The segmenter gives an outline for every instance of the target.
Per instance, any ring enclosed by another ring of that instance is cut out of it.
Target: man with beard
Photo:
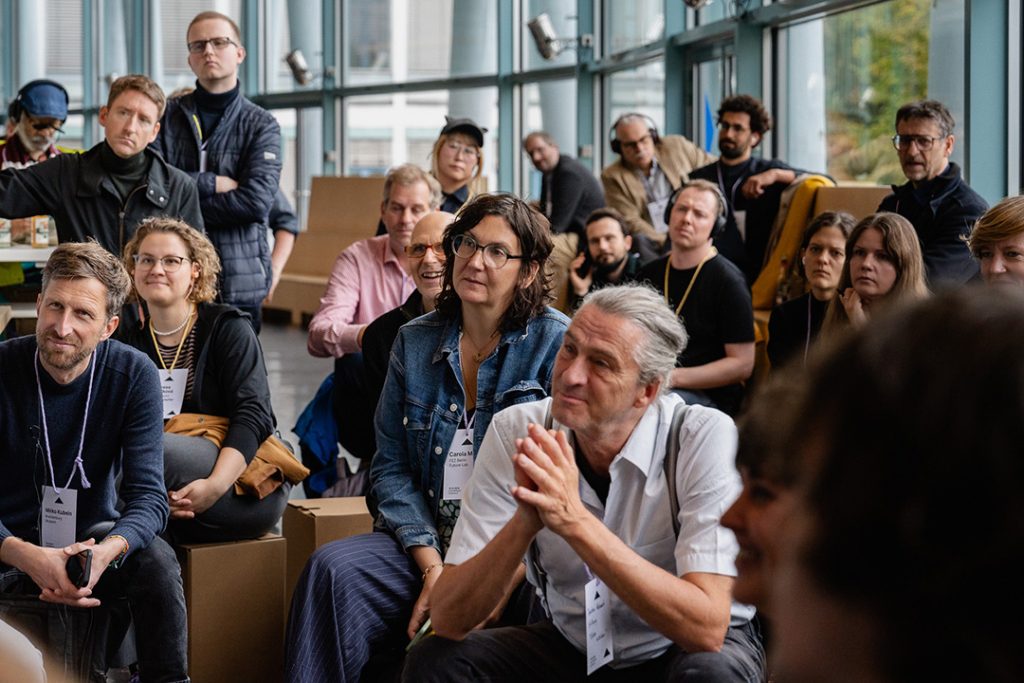
[[[163,482],[161,390],[155,366],[144,354],[109,338],[115,330],[131,280],[119,259],[94,242],[62,244],[56,248],[43,271],[35,334],[0,343],[0,363],[5,377],[0,385],[0,535],[0,570],[7,591],[39,596],[45,602],[90,609],[127,597],[135,627],[142,680],[187,681],[186,614],[179,566],[171,547],[159,537],[168,517],[167,493]]]
[[[11,168],[24,168],[57,155],[64,151],[53,145],[68,114],[68,96],[66,90],[58,83],[48,80],[34,80],[24,85],[8,108],[8,124],[12,129],[4,141],[0,141],[0,170]]]
[[[721,156],[718,161],[693,171],[690,177],[707,180],[718,185],[728,204],[726,229],[713,241],[719,252],[742,270],[749,285],[753,283],[762,268],[767,244],[783,191],[801,172],[780,161],[752,157],[752,152],[771,128],[771,116],[760,101],[748,95],[737,95],[724,99],[718,112],[719,146]]]
[[[588,292],[609,285],[615,285],[635,281],[641,266],[639,255],[630,252],[632,239],[622,215],[612,208],[603,208],[592,212],[587,218],[585,226],[589,264],[586,260],[586,254],[581,254],[570,264],[569,277],[572,287],[571,310],[577,308],[582,299]]]

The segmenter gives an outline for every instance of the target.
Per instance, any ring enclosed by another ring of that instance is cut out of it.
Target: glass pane
[[[523,116],[523,138],[532,131],[545,131],[555,140],[561,153],[572,156],[577,156],[576,105],[576,85],[574,79],[565,79],[524,85],[522,92]],[[522,165],[522,176],[520,180],[520,194],[536,199],[540,197],[541,173],[537,171],[524,150]]]
[[[662,39],[664,30],[663,0],[635,0],[631,2],[623,2],[619,0],[606,0],[604,12],[608,53],[615,53]]]
[[[497,123],[497,87],[446,91],[433,91],[352,97],[345,100],[344,162],[343,166],[345,175],[382,175],[392,166],[408,162],[429,169],[431,164],[430,153],[444,122],[444,115],[468,116],[490,131],[485,136],[483,152],[483,176],[488,179],[490,189],[497,189],[496,137]]]
[[[906,182],[891,144],[896,110],[906,102],[927,97],[943,101],[958,121],[953,161],[963,156],[964,69],[964,0],[895,0],[784,28],[781,34],[786,87],[783,97],[782,129],[786,132],[784,158],[794,166],[811,169],[825,168],[834,178],[884,184]]]
[[[576,0],[530,0],[523,4],[524,14],[522,21],[522,63],[526,70],[576,63],[577,53],[575,49],[568,48],[550,60],[543,59],[538,49],[526,22],[544,12],[548,15],[556,36],[560,39],[576,39],[579,34],[576,16]]]
[[[69,93],[70,107],[78,107],[82,105],[83,90],[82,49],[82,4],[76,0],[49,0],[49,3],[29,3],[35,7],[19,6],[19,10],[40,14],[38,19],[47,25],[46,35],[21,35],[18,44],[20,51],[36,51],[40,57],[45,53],[45,77],[61,83]],[[47,39],[47,36],[60,36],[59,40]],[[32,77],[44,77],[40,74]],[[25,82],[33,79],[25,78]]]
[[[261,73],[267,92],[286,92],[316,88],[322,83],[323,65],[321,3],[297,2],[293,0],[266,0],[263,9],[264,43],[261,54],[263,59]],[[294,50],[298,50],[305,63],[307,83],[301,84],[286,61],[286,57]]]
[[[623,114],[630,112],[637,112],[650,116],[660,130],[664,125],[664,62],[656,61],[633,69],[612,73],[607,82],[608,97],[606,109],[608,116],[603,130],[608,131],[614,121]],[[605,166],[616,157],[611,153],[606,133],[604,145]]]
[[[345,0],[344,5],[345,82],[349,85],[435,79],[457,76],[488,74],[497,72],[497,3],[466,0]]]
[[[731,0],[711,0],[708,5],[696,11],[697,18],[695,22],[699,25],[704,25],[726,18],[727,14],[726,4]]]
[[[704,149],[717,155],[717,137],[716,114],[723,98],[729,95],[734,87],[731,81],[733,56],[729,55],[698,63],[693,67],[694,77],[694,93],[693,110],[695,142]]]

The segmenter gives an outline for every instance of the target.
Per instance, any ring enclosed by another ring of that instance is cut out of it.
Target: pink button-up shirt
[[[319,357],[340,357],[345,354],[359,351],[358,338],[359,330],[383,314],[402,304],[415,288],[413,281],[402,266],[396,254],[391,250],[388,235],[383,235],[362,240],[351,245],[339,254],[333,267],[320,307],[309,325],[307,347],[311,355]]]

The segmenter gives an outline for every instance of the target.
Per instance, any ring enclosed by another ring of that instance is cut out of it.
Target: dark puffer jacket
[[[220,289],[221,300],[232,305],[249,308],[259,306],[269,289],[271,276],[269,249],[266,236],[268,216],[278,187],[281,170],[281,138],[279,125],[270,113],[240,95],[227,108],[206,144],[206,171],[199,172],[202,141],[194,95],[190,94],[168,102],[158,137],[152,146],[163,155],[171,165],[184,171],[195,179],[207,234],[215,246],[222,262]],[[218,174],[238,181],[238,189],[217,194],[215,185]]]

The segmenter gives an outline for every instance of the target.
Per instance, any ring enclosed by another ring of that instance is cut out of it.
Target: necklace
[[[156,331],[152,324],[152,319],[150,322],[150,330],[152,339],[156,353],[161,365],[164,370],[174,370],[185,342],[189,335],[187,333],[181,336],[173,361],[168,369],[163,359],[159,345],[156,338],[157,334],[164,336],[168,336],[181,330],[188,322],[192,320],[192,308],[187,315],[183,324],[173,332],[167,334]],[[190,333],[192,328],[188,328]]]
[[[490,336],[484,346],[472,352],[472,358],[477,364],[481,363],[483,359],[487,357],[494,348],[494,343],[498,338],[498,330],[495,330]],[[471,339],[467,335],[463,334],[462,337],[472,351],[475,345]]]
[[[152,322],[152,318],[150,321],[150,330],[158,336],[171,336],[181,331],[189,322],[192,316],[193,310],[191,305],[183,321],[175,328],[169,331],[161,331],[156,329]]]

